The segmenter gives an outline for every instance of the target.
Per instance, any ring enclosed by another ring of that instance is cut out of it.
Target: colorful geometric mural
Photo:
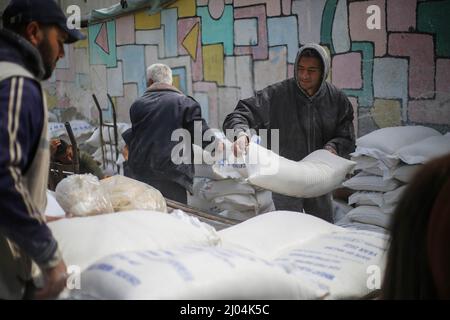
[[[212,127],[221,127],[225,115],[233,110],[239,99],[246,98],[268,85],[293,76],[295,59],[299,45],[311,42],[319,42],[331,55],[330,81],[348,95],[355,109],[355,127],[360,135],[381,127],[405,124],[423,124],[434,127],[442,132],[450,131],[450,31],[448,20],[450,13],[450,0],[368,0],[180,0],[151,16],[147,9],[112,20],[91,25],[84,31],[89,39],[66,47],[66,57],[59,62],[55,73],[46,86],[50,104],[56,115],[75,107],[78,116],[96,122],[99,116],[91,98],[95,93],[106,112],[109,106],[106,94],[110,94],[115,102],[119,121],[129,122],[130,104],[146,90],[145,70],[151,63],[162,62],[172,67],[175,85],[185,93],[194,97],[201,104],[204,116]],[[368,27],[368,22],[379,27]]]

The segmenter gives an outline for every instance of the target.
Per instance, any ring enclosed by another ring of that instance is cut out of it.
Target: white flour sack
[[[368,231],[345,230],[319,236],[297,247],[281,253],[275,262],[285,264],[286,268],[292,268],[289,272],[297,277],[299,282],[305,279],[315,282],[318,287],[329,292],[327,299],[345,299],[360,298],[379,288],[384,275],[385,265],[385,253],[388,236],[379,233]]]
[[[299,162],[289,160],[265,148],[254,143],[250,143],[249,148],[249,152],[246,160],[248,173],[248,181],[255,185],[274,192],[290,196],[299,197],[316,197],[327,193],[333,190],[341,184],[345,178],[346,174],[352,170],[356,163],[335,155],[328,151],[324,150],[317,150],[312,153]]]
[[[78,265],[82,270],[97,260],[108,255],[124,251],[164,249],[175,245],[196,244],[215,245],[220,241],[214,229],[202,227],[202,223],[198,221],[194,224],[191,219],[181,219],[170,214],[153,211],[129,211],[95,216],[79,218],[62,219],[48,224],[59,245],[67,265]]]
[[[127,252],[108,256],[97,261],[81,274],[80,290],[71,290],[72,298],[113,299],[189,299],[215,300],[220,299],[304,299],[319,298],[325,295],[310,282],[305,282],[300,286],[294,277],[286,272],[283,267],[279,266],[253,255],[234,250],[217,247],[199,246],[184,246],[167,250],[154,250]]]
[[[341,229],[341,228],[311,215],[290,211],[275,211],[259,215],[246,221],[218,232],[222,241],[222,245],[244,249],[254,253],[261,257],[268,258],[274,257],[280,250],[300,244],[320,234],[327,233]]]
[[[439,136],[433,136],[404,147],[397,151],[396,153],[402,161],[408,164],[422,164],[434,158],[437,158],[446,154],[450,153],[450,134]]]
[[[355,156],[364,155],[371,156],[377,159],[385,160],[386,157],[392,157],[398,159],[394,154],[401,148],[432,136],[442,136],[439,132],[432,128],[421,126],[400,126],[396,127],[391,127],[379,129],[361,137],[356,140],[356,151],[351,155]]]

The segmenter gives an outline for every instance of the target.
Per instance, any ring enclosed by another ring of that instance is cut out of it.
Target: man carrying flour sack
[[[250,98],[239,101],[234,111],[227,116],[223,124],[223,130],[234,129],[237,139],[234,143],[234,149],[235,153],[243,152],[248,144],[250,135],[249,129],[279,129],[279,155],[294,161],[300,161],[309,154],[319,149],[325,149],[342,157],[348,158],[350,153],[354,151],[355,145],[355,138],[353,124],[353,107],[344,93],[333,85],[326,81],[330,67],[330,59],[327,53],[319,44],[307,44],[300,48],[296,59],[294,77],[271,85],[257,92],[255,96]],[[330,193],[316,198],[296,198],[273,193],[273,199],[277,210],[304,211],[332,223],[333,213]]]

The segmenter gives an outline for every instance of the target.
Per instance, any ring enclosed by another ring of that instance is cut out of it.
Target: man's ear
[[[26,27],[25,32],[25,36],[28,41],[34,46],[37,47],[38,44],[42,41],[43,37],[43,31],[39,24],[35,21],[31,21]]]

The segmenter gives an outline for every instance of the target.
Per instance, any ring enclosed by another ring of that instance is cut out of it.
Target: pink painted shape
[[[71,104],[69,99],[65,93],[65,89],[67,85],[67,84],[61,81],[56,81],[56,87],[57,107],[60,108],[69,108]]]
[[[222,16],[224,9],[225,3],[224,5],[224,0],[209,0],[208,5],[209,12],[212,18],[217,19],[218,19]]]
[[[218,90],[216,82],[193,82],[193,91],[196,92],[208,93],[209,117],[210,123],[208,124],[212,127],[218,126],[221,127],[221,124],[218,123]]]
[[[435,124],[448,125],[450,117],[450,104],[444,103],[449,97],[443,97],[441,102],[437,101],[435,102],[428,100],[421,100],[409,101],[408,108],[408,112],[409,120],[416,123],[424,123]]]
[[[369,41],[374,42],[375,56],[378,57],[385,55],[386,51],[387,39],[385,15],[382,8],[385,8],[385,0],[374,0],[372,1],[359,1],[350,3],[349,8],[349,18],[350,34],[352,41]],[[381,29],[377,30],[378,29],[371,30],[367,28],[367,19],[371,16],[365,12],[370,5],[376,5],[380,7],[381,11]]]
[[[178,51],[179,55],[188,55],[187,51],[182,44],[182,43],[186,36],[191,30],[195,25],[196,23],[200,23],[200,18],[196,17],[194,18],[187,18],[178,20]],[[201,26],[199,26],[199,32],[197,44],[196,59],[195,61],[191,59],[191,63],[192,81],[203,81],[203,62],[201,46]]]
[[[206,6],[208,5],[208,1],[210,0],[198,0],[197,1],[196,0],[197,6]]]
[[[239,7],[243,7],[256,5],[263,4],[267,9],[267,16],[280,16],[281,14],[281,0],[234,0],[234,6],[235,8]]]
[[[282,7],[283,15],[291,15],[291,6],[292,0],[282,0]]]
[[[387,26],[389,31],[409,31],[410,27],[416,28],[416,14],[417,0],[396,0],[394,1],[387,1]]]
[[[108,34],[107,33],[107,24],[103,22],[99,32],[96,37],[95,42],[100,48],[108,54],[109,54]]]
[[[116,21],[116,41],[117,45],[133,44],[135,43],[134,16],[133,14],[118,18]]]
[[[332,83],[339,88],[348,89],[362,89],[361,60],[361,54],[358,52],[351,52],[353,53],[335,55],[332,60]]]
[[[253,57],[253,59],[260,60],[264,60],[268,59],[267,27],[265,7],[260,5],[261,6],[255,6],[243,8],[234,8],[234,18],[237,19],[252,18],[256,17],[258,21],[257,23],[258,27],[258,45],[254,46],[235,46],[234,51],[235,55],[247,55],[251,54]]]
[[[450,94],[450,59],[437,59],[436,62],[436,89],[437,93],[443,93]],[[450,119],[447,120],[450,121]]]
[[[68,49],[65,53],[68,65],[69,68],[63,69],[55,69],[55,77],[56,81],[74,82],[75,80],[75,67],[74,50],[74,46],[69,44]]]
[[[389,35],[389,54],[393,56],[410,57],[409,66],[409,77],[408,81],[409,95],[412,98],[433,98],[435,89],[434,82],[435,65],[434,58],[434,45],[432,35],[407,33],[394,33]]]

